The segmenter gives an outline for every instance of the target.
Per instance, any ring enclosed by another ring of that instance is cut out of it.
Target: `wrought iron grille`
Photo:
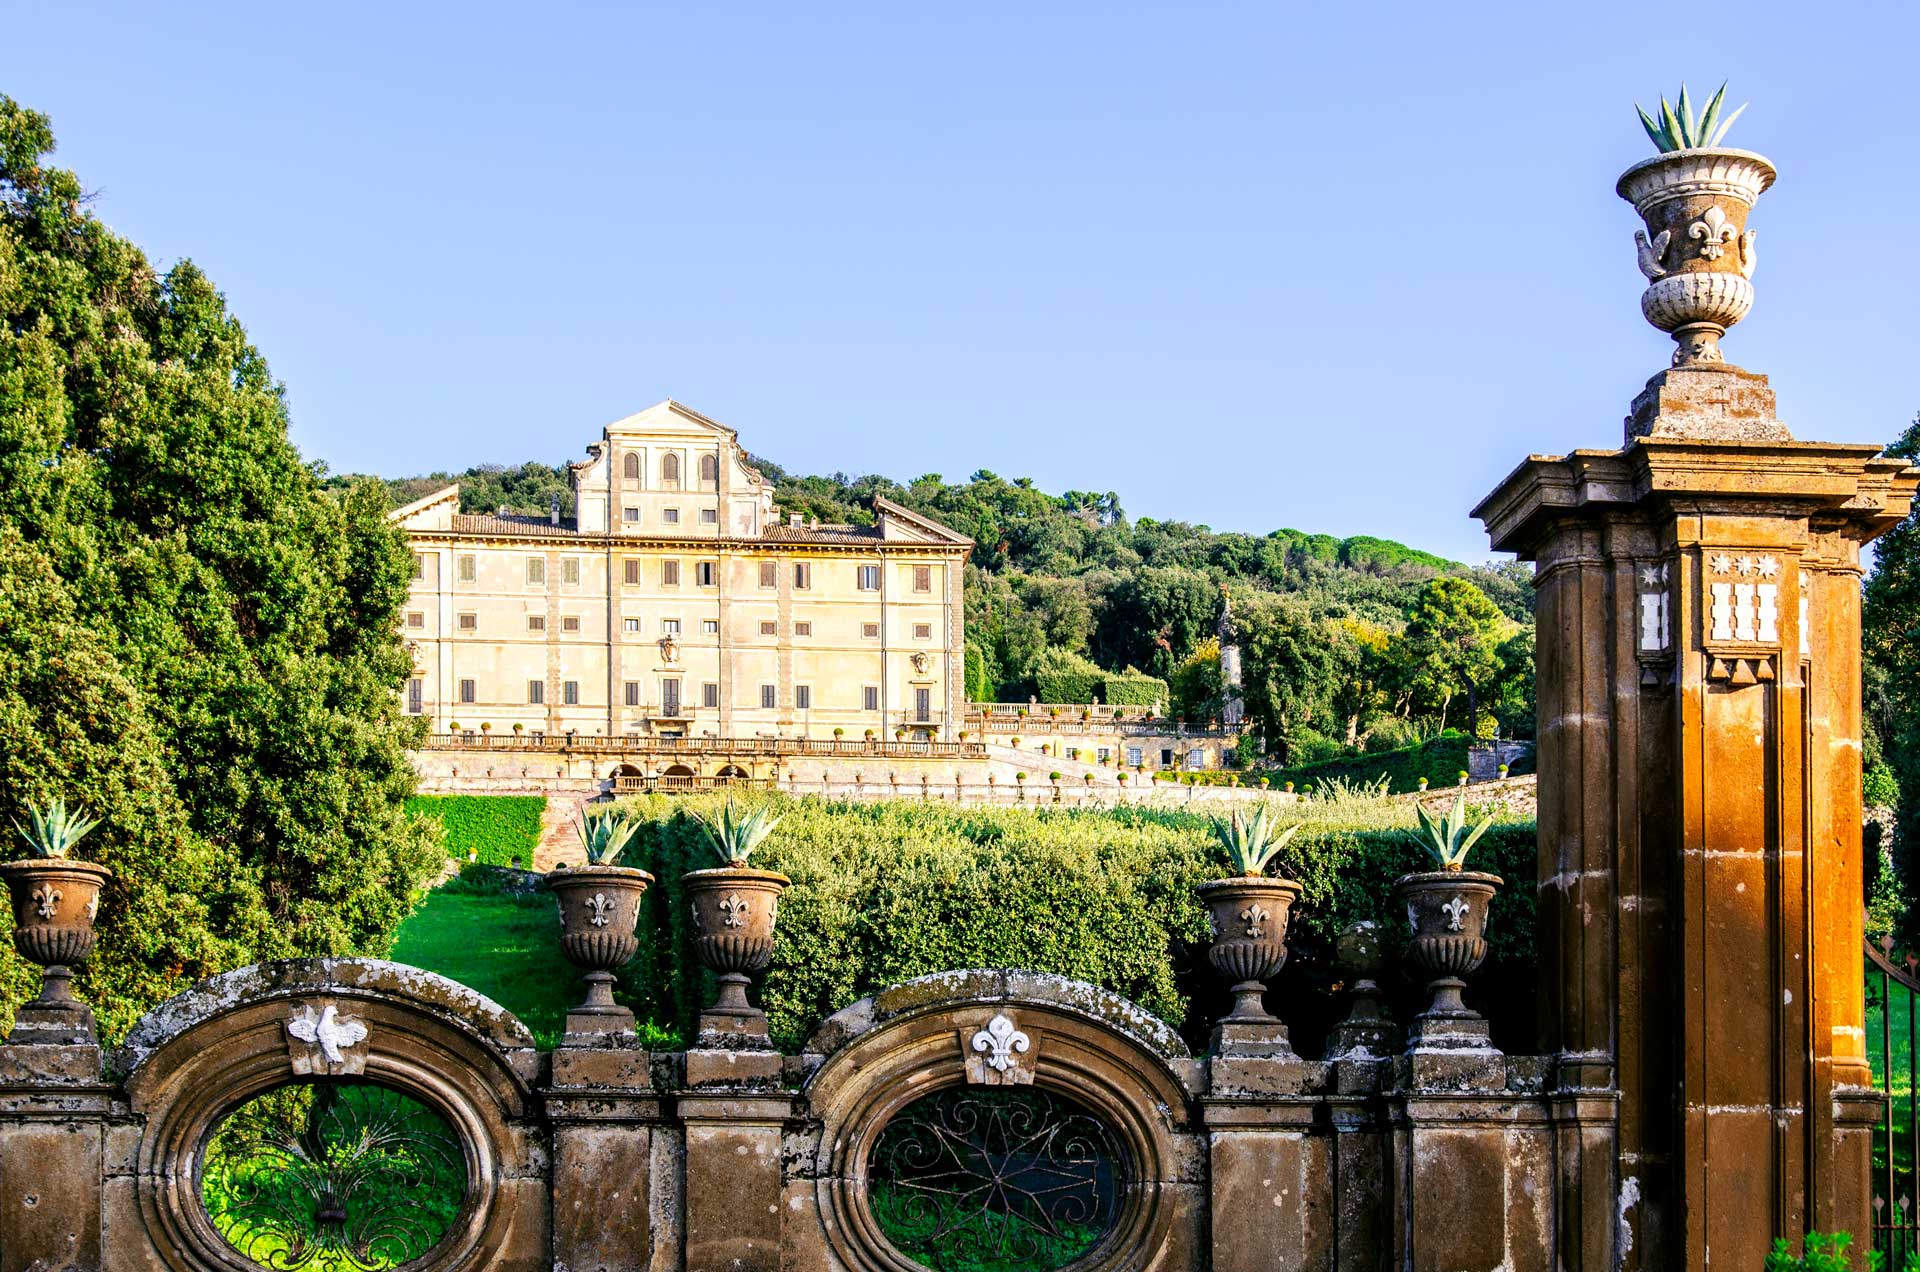
[[[1084,1108],[1047,1090],[1030,1087],[988,1087],[939,1090],[907,1106],[881,1130],[867,1166],[869,1205],[880,1230],[899,1251],[937,1272],[1049,1272],[1075,1261],[1095,1246],[1113,1227],[1126,1175],[1126,1156],[1108,1126]]]
[[[1868,1049],[1876,1088],[1888,1095],[1880,1123],[1874,1134],[1874,1246],[1892,1267],[1904,1267],[1909,1256],[1920,1251],[1920,1206],[1916,1206],[1916,1162],[1920,1162],[1920,1102],[1916,1091],[1917,1059],[1920,1055],[1920,1018],[1915,1011],[1920,999],[1920,961],[1909,955],[1899,967],[1892,959],[1892,938],[1884,938],[1877,949],[1870,941],[1866,949],[1865,988]]]
[[[365,1082],[310,1082],[282,1087],[257,1097],[225,1116],[211,1137],[201,1160],[201,1200],[216,1231],[245,1258],[267,1269],[321,1272],[368,1272],[395,1267],[429,1253],[446,1235],[464,1204],[467,1183],[464,1153],[453,1129],[436,1111],[400,1092]]]

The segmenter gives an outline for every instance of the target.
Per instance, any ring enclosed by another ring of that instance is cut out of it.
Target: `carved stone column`
[[[616,1272],[645,1272],[658,1266],[659,1252],[673,1250],[678,1226],[673,1137],[661,1127],[661,1100],[651,1081],[651,1055],[636,1045],[565,1046],[553,1052],[550,1084],[544,1096],[551,1136],[553,1265]]]
[[[784,1175],[782,1147],[785,1128],[794,1116],[794,1094],[784,1086],[784,1059],[771,1051],[704,1049],[686,1053],[685,1087],[676,1104],[684,1132],[684,1231],[686,1272],[781,1272],[782,1262]]]
[[[1763,376],[1709,361],[1661,373],[1636,403],[1625,448],[1528,459],[1476,509],[1496,547],[1536,563],[1538,648],[1539,852],[1543,1049],[1554,1054],[1561,1266],[1573,1268],[1758,1267],[1772,1238],[1812,1229],[1868,1232],[1866,1139],[1854,1124],[1867,1071],[1861,965],[1859,548],[1905,516],[1920,474],[1866,446],[1786,441]]]
[[[101,1051],[96,1045],[16,1045],[0,1045],[0,1272],[61,1268],[85,1269],[102,1267],[102,1182],[103,1146],[112,1093],[102,1080]]]

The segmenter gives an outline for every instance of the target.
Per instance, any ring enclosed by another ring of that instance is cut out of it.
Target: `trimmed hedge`
[[[1038,700],[1046,704],[1086,704],[1092,702],[1105,673],[1097,664],[1074,652],[1051,647],[1042,651],[1033,663],[1031,672]]]
[[[1469,740],[1464,733],[1449,732],[1426,743],[1393,750],[1351,756],[1267,772],[1273,789],[1283,789],[1287,781],[1294,782],[1298,791],[1307,792],[1322,780],[1375,782],[1384,774],[1389,780],[1389,789],[1397,794],[1417,790],[1419,778],[1427,777],[1433,787],[1457,785],[1459,771],[1466,769]]]
[[[1119,674],[1109,674],[1100,682],[1098,691],[1102,702],[1109,706],[1148,707],[1158,704],[1162,710],[1167,709],[1171,701],[1170,687],[1164,679],[1130,670]]]
[[[753,864],[788,874],[794,882],[780,903],[779,941],[758,993],[777,1044],[791,1051],[830,1013],[892,984],[933,972],[969,967],[1019,967],[1073,976],[1121,993],[1174,1026],[1198,1048],[1230,998],[1205,960],[1206,920],[1193,887],[1226,871],[1206,817],[1173,809],[1018,810],[903,803],[846,803],[774,797],[784,818]],[[1425,861],[1406,832],[1384,821],[1412,817],[1411,808],[1381,808],[1328,810],[1349,823],[1318,822],[1285,849],[1276,868],[1304,885],[1289,941],[1293,956],[1267,1001],[1292,1024],[1307,1055],[1347,1007],[1333,992],[1332,941],[1344,924],[1363,917],[1382,922],[1389,943],[1404,942],[1404,917],[1395,913],[1390,882]],[[622,972],[623,998],[659,1030],[684,1040],[714,988],[697,961],[682,874],[715,862],[688,808],[711,808],[713,799],[653,796],[625,802],[647,822],[625,860],[657,876],[642,913],[642,954]],[[1532,1044],[1534,831],[1531,824],[1504,823],[1483,837],[1474,862],[1508,879],[1493,905],[1490,964],[1476,977],[1471,995],[1494,1019],[1498,1045],[1523,1051]],[[1416,988],[1391,976],[1403,1020],[1421,1006]]]
[[[471,852],[481,863],[505,867],[517,856],[522,866],[530,866],[541,834],[541,824],[546,802],[543,796],[500,796],[454,795],[450,796],[415,796],[405,803],[409,813],[420,813],[439,823],[442,841],[449,858],[466,863]]]

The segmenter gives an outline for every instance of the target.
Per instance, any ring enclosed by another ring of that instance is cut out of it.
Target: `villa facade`
[[[429,717],[435,734],[655,739],[740,738],[949,740],[964,724],[962,572],[972,541],[906,508],[876,497],[873,525],[824,525],[776,515],[773,485],[751,466],[732,429],[668,400],[606,427],[584,461],[569,465],[576,516],[462,513],[457,484],[435,492],[391,514],[409,535],[415,572],[402,627],[416,663],[404,695],[408,713]]]

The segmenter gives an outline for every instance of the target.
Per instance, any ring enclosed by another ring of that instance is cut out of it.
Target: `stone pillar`
[[[1867,1140],[1856,1123],[1869,1077],[1864,1046],[1860,824],[1859,548],[1906,515],[1919,474],[1869,446],[1793,442],[1775,417],[1765,378],[1723,363],[1699,362],[1660,373],[1635,403],[1624,448],[1528,459],[1476,509],[1497,548],[1536,563],[1538,648],[1539,856],[1543,1048],[1554,1055],[1562,1267],[1759,1266],[1772,1238],[1813,1229],[1868,1233]]]
[[[657,1250],[672,1250],[676,1224],[671,1136],[661,1130],[661,1102],[650,1076],[651,1055],[636,1045],[613,1045],[599,1046],[564,1045],[553,1053],[550,1086],[544,1097],[551,1132],[552,1258],[554,1267],[589,1268],[607,1272],[647,1272],[656,1267]]]
[[[1209,1268],[1214,1272],[1288,1272],[1332,1265],[1334,1219],[1325,1202],[1334,1195],[1328,1137],[1315,1133],[1315,1110],[1329,1074],[1327,1063],[1303,1061],[1290,1053],[1270,1056],[1215,1055],[1208,1061],[1208,1091],[1202,1099],[1202,1119],[1207,1132],[1209,1177],[1211,1181]]]
[[[684,1174],[685,1272],[782,1272],[783,1135],[794,1114],[794,1096],[783,1085],[784,1059],[771,1051],[706,1049],[686,1053],[686,1088],[676,1105],[684,1130]]]
[[[100,1048],[90,1044],[19,1044],[0,1045],[0,1272],[38,1272],[42,1269],[96,1269],[102,1266],[102,1190],[103,1144],[112,1091],[102,1081]]]

